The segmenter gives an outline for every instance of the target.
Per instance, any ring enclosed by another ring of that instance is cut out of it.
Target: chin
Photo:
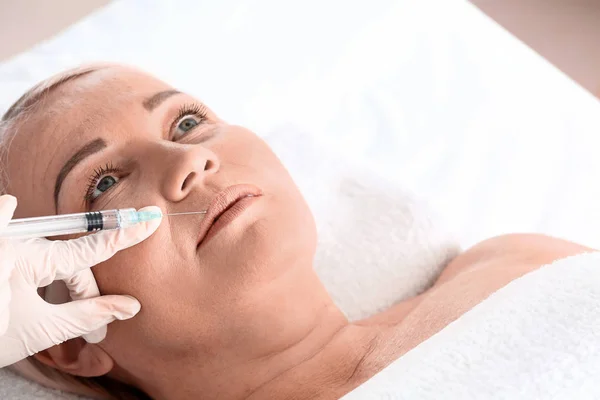
[[[312,260],[316,247],[316,231],[308,230],[309,226],[305,225],[294,229],[285,229],[284,225],[290,225],[268,218],[263,218],[245,225],[243,230],[231,229],[214,238],[205,249],[211,253],[209,257],[212,261],[204,260],[214,265],[219,264],[225,273],[232,271],[239,273],[240,269],[258,275],[262,272],[270,275],[290,266],[298,260]],[[248,279],[247,273],[241,275]]]

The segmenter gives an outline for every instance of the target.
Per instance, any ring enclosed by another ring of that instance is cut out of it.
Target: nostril
[[[213,168],[214,166],[214,162],[211,160],[207,160],[205,164],[204,170],[207,171]]]
[[[182,184],[181,189],[182,191],[186,190],[193,181],[196,175],[196,173],[195,172],[191,172],[185,179]]]

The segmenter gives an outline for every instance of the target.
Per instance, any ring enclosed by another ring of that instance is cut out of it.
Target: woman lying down
[[[453,259],[430,289],[370,318],[350,323],[334,304],[312,267],[317,242],[315,224],[308,206],[280,160],[256,134],[219,119],[207,105],[157,79],[133,68],[106,64],[69,71],[26,93],[4,116],[2,141],[11,141],[10,152],[3,165],[9,178],[7,192],[19,198],[18,217],[155,205],[167,213],[207,209],[216,198],[236,206],[214,223],[202,215],[165,219],[155,233],[142,243],[119,253],[93,270],[102,294],[128,294],[138,299],[143,308],[133,319],[111,323],[105,341],[92,345],[81,338],[67,341],[24,360],[13,368],[37,372],[38,379],[72,392],[114,399],[339,399],[511,281],[554,260],[592,250],[573,243],[539,235],[514,234],[488,239]]]

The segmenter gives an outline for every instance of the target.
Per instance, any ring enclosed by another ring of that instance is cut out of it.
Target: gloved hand
[[[150,236],[159,226],[161,220],[153,220],[120,230],[106,231],[67,241],[51,241],[44,239],[0,239],[0,368],[12,364],[38,352],[70,339],[82,336],[90,343],[96,343],[104,339],[107,325],[116,319],[122,320],[132,318],[140,309],[139,301],[129,296],[111,295],[101,296],[90,267],[106,260],[122,249],[135,245]],[[56,280],[65,280],[73,302],[59,305],[49,304],[37,294],[37,288],[45,286]],[[17,203],[13,196],[0,196],[0,232],[10,222]]]

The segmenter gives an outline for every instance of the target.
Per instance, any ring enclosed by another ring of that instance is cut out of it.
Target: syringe
[[[0,237],[22,238],[43,237],[48,237],[103,230],[120,229],[128,227],[144,221],[148,221],[161,218],[163,214],[159,211],[137,211],[133,208],[120,209],[90,212],[18,219],[12,219],[5,229],[0,230]],[[203,214],[207,211],[199,211],[201,212],[181,213],[182,214]],[[177,214],[166,214],[169,215],[179,215]]]

